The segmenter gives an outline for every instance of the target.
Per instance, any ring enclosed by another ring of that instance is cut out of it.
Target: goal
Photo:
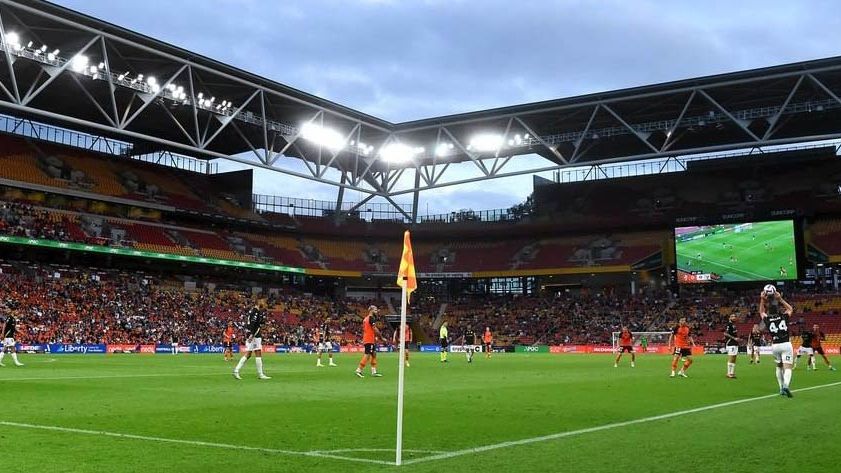
[[[648,347],[667,345],[670,334],[672,333],[667,331],[665,332],[632,332],[634,339],[634,347],[639,347],[642,343],[643,338],[646,340]],[[612,332],[612,345],[615,352],[619,349],[620,336],[620,332]]]

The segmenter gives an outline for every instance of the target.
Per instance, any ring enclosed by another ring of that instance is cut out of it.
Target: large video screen
[[[675,238],[678,278],[679,283],[721,283],[755,281],[786,280],[797,279],[797,267],[794,222],[789,220],[682,227],[675,228]]]

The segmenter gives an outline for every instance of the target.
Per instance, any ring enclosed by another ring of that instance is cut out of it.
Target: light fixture
[[[451,152],[454,147],[452,143],[439,143],[436,147],[435,152],[435,156],[442,157],[447,155]]]
[[[469,146],[470,149],[474,149],[481,152],[495,151],[502,147],[503,143],[503,138],[500,134],[485,133],[474,136],[471,140]]]
[[[420,147],[414,147],[401,143],[391,143],[381,148],[378,154],[380,158],[388,162],[399,163],[406,162],[413,159],[416,156],[424,152],[424,148]]]
[[[344,147],[344,138],[339,132],[333,129],[324,127],[320,125],[312,123],[307,123],[301,126],[300,131],[302,137],[307,140],[325,147],[333,151],[338,151]]]
[[[22,48],[19,35],[15,32],[8,32],[6,35],[6,43],[11,46],[16,51],[20,51]]]
[[[87,67],[89,59],[86,55],[81,54],[77,54],[72,58],[71,63],[71,67],[74,72],[80,73],[84,71]]]
[[[153,76],[149,76],[146,81],[146,82],[149,86],[153,86],[157,84],[157,79]]]
[[[117,80],[119,81],[123,81],[125,79],[126,75],[125,73],[118,75]]]

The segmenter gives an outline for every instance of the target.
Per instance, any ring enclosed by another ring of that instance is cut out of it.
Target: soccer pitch
[[[677,265],[679,270],[687,272],[699,271],[721,275],[719,282],[732,282],[766,280],[796,279],[797,273],[792,225],[792,221],[774,221],[755,224],[750,228],[738,233],[731,231],[736,225],[727,225],[731,230],[702,238],[683,242],[678,241],[676,245]],[[787,276],[781,276],[780,266],[787,270]]]
[[[489,360],[479,357],[469,366],[462,355],[451,354],[449,363],[443,366],[435,355],[414,355],[406,376],[405,466],[393,467],[396,394],[396,355],[381,356],[382,378],[358,379],[353,373],[358,356],[337,355],[338,368],[315,368],[313,355],[267,355],[265,365],[273,380],[257,381],[252,361],[243,371],[245,378],[238,382],[230,376],[231,365],[212,355],[145,356],[23,355],[24,368],[0,367],[0,388],[7,406],[0,418],[0,471],[207,471],[221,467],[235,471],[383,471],[436,472],[456,470],[576,472],[637,470],[722,471],[832,469],[838,464],[835,434],[840,413],[841,377],[837,372],[795,370],[793,381],[794,399],[778,397],[772,360],[767,356],[759,366],[750,365],[740,356],[736,380],[726,380],[724,356],[699,356],[686,379],[668,377],[670,357],[655,355],[638,356],[636,369],[628,366],[627,354],[618,369],[609,355],[498,354]]]

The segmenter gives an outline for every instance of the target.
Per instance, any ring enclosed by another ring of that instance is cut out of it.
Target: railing
[[[0,131],[9,134],[86,150],[104,154],[122,157],[184,170],[205,174],[214,174],[218,172],[218,164],[165,151],[138,155],[133,155],[133,144],[104,137],[88,134],[7,115],[0,114]]]

